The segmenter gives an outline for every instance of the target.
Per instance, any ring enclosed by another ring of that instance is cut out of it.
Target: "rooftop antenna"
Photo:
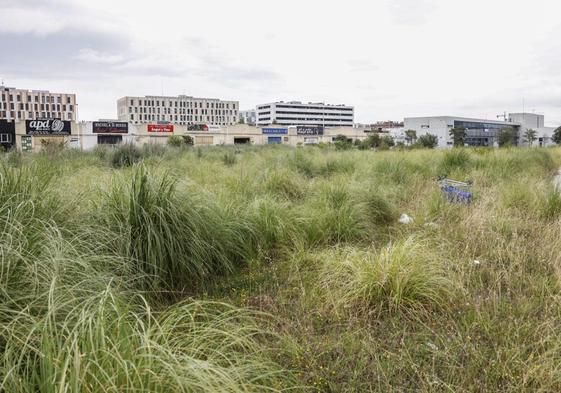
[[[1,82],[1,86],[4,87],[4,80],[2,77]]]
[[[504,114],[501,114],[496,116],[497,118],[498,119],[503,118],[503,119],[506,123],[507,119],[507,114],[505,110]]]

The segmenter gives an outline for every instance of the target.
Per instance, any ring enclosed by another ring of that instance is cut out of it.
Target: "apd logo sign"
[[[41,120],[26,120],[26,134],[31,135],[71,135],[71,121],[63,121],[59,119],[43,119]]]

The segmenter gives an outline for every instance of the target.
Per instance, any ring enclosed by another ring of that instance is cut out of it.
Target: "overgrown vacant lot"
[[[0,392],[242,392],[307,391],[341,392],[396,391],[561,391],[561,197],[552,184],[561,162],[561,151],[554,149],[415,151],[336,151],[329,148],[216,148],[183,150],[152,147],[139,151],[126,146],[119,151],[99,150],[93,153],[55,152],[36,155],[2,154],[0,170]],[[441,176],[473,181],[474,202],[469,206],[447,204],[435,180]],[[402,212],[414,218],[409,226],[397,223]]]

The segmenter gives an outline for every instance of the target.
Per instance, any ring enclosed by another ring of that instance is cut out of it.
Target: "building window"
[[[11,143],[12,141],[12,135],[10,134],[0,134],[0,143]]]

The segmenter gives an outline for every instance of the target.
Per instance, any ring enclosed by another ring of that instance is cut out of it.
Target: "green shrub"
[[[418,139],[416,143],[417,144],[424,148],[431,149],[435,149],[438,145],[438,137],[435,135],[428,133],[427,134],[421,135]]]
[[[114,168],[118,168],[127,167],[131,166],[139,162],[142,158],[142,152],[135,145],[131,144],[124,144],[115,149],[112,155],[111,162]]]
[[[183,138],[181,136],[173,135],[168,138],[167,143],[170,146],[174,147],[178,147],[182,146],[183,142]]]
[[[341,135],[339,135],[334,138],[334,143],[336,150],[348,150],[352,149],[353,145],[352,143],[352,139],[345,137],[347,136]]]
[[[184,145],[189,146],[194,146],[194,141],[193,137],[192,137],[188,135],[184,135],[186,136],[182,136],[183,141]]]

